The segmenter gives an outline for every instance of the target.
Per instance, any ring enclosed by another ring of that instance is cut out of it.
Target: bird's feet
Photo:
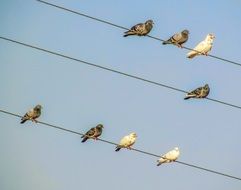
[[[39,122],[35,119],[31,120],[36,123],[37,123]]]
[[[183,46],[179,44],[176,44],[178,48],[183,48]]]

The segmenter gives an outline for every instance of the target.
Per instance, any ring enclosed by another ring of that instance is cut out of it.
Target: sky
[[[43,108],[40,120],[58,126],[83,133],[100,123],[105,126],[101,138],[118,143],[122,137],[132,132],[136,132],[138,136],[134,148],[160,155],[178,146],[181,152],[179,160],[185,162],[236,176],[241,178],[240,127],[240,110],[207,100],[192,99],[183,101],[185,94],[106,71],[80,63],[9,42],[0,39],[0,60],[1,64],[0,75],[0,109],[23,115],[36,104],[41,104]],[[241,186],[240,181],[199,170],[176,163],[156,166],[156,158],[125,149],[117,153],[114,146],[101,142],[88,141],[83,144],[79,136],[30,122],[20,125],[20,118],[0,113],[0,186],[1,190],[55,190],[78,189],[99,190],[148,189],[169,189],[224,190],[228,189],[239,190]],[[206,56],[200,56],[190,60],[186,58],[187,50],[168,45],[164,46],[158,41],[145,37],[131,37],[123,38],[123,30],[42,4],[34,0],[0,0],[0,36],[9,38],[65,54],[69,56],[138,76],[188,91],[208,83],[211,89],[208,97],[241,106],[240,96],[241,67]],[[207,1],[176,0],[168,1],[125,1],[102,0],[104,1],[47,0],[52,3],[99,18],[103,19],[128,28],[137,23],[152,19],[155,24],[150,35],[166,40],[173,34],[187,28],[190,32],[190,37],[185,46],[192,48],[211,32],[217,36],[210,54],[241,63],[240,45],[241,37],[240,12],[241,2],[236,0],[230,1],[219,0]]]

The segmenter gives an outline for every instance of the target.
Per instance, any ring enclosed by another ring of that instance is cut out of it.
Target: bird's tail
[[[185,98],[183,99],[186,100],[197,96],[194,94],[187,94]]]
[[[186,100],[187,100],[191,98],[190,96],[187,96],[183,99]]]
[[[26,119],[22,119],[20,123],[22,124],[26,122],[28,120]]]
[[[25,116],[21,118],[21,123],[20,121],[21,124],[25,123],[28,119],[29,118],[26,118]]]
[[[117,146],[115,150],[116,152],[120,150],[122,148],[118,146]]]
[[[194,51],[190,51],[187,55],[187,58],[191,58],[190,59],[196,56],[197,54],[198,53]]]
[[[160,166],[162,163],[158,160],[157,159],[158,164],[157,162],[157,166]]]
[[[136,34],[132,31],[126,31],[123,36],[124,37],[131,36],[129,35],[134,35]]]
[[[81,141],[83,143],[87,141],[88,139],[88,137],[84,136],[80,137],[84,139]]]
[[[167,41],[163,41],[162,45],[163,43],[163,45],[170,44],[172,43],[168,40]]]

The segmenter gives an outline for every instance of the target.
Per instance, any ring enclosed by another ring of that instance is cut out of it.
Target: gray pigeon
[[[207,84],[204,85],[206,86],[200,87],[188,93],[187,94],[185,98],[184,99],[186,100],[190,98],[203,98],[207,97],[210,91],[209,85]]]
[[[21,118],[21,122],[20,123],[22,124],[26,122],[27,120],[31,120],[32,121],[37,122],[36,119],[41,115],[41,111],[42,107],[41,105],[38,105],[36,106],[30,110]]]
[[[153,24],[154,24],[152,20],[149,20],[144,23],[141,23],[137,24],[134,26],[129,30],[125,32],[123,36],[126,37],[130,35],[144,36],[148,34],[152,29],[153,28]]]
[[[175,34],[166,41],[165,41],[161,44],[165,45],[168,44],[172,44],[177,45],[177,46],[182,48],[182,44],[186,42],[188,39],[189,31],[187,30],[183,30],[182,32],[178,33]]]
[[[83,143],[89,139],[90,138],[97,140],[97,136],[98,138],[102,133],[102,128],[103,128],[105,127],[101,124],[96,125],[98,126],[92,128],[84,134],[81,138],[83,138],[82,143]]]

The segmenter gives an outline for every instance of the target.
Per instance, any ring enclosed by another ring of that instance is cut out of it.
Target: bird
[[[185,29],[185,30],[182,31],[182,32],[174,34],[174,35],[167,40],[162,43],[164,45],[168,44],[172,44],[177,45],[177,46],[182,48],[182,44],[186,42],[188,39],[189,35],[189,31]]]
[[[83,143],[89,139],[90,138],[95,139],[93,140],[97,140],[97,139],[102,133],[102,129],[105,127],[101,124],[96,125],[98,126],[92,128],[84,134],[81,138],[83,138],[83,140],[81,142]]]
[[[186,94],[186,97],[184,99],[186,100],[190,98],[206,98],[208,95],[210,91],[209,85],[207,84],[204,85],[206,86],[196,88],[196,89]]]
[[[126,37],[131,35],[144,36],[146,35],[152,30],[154,22],[152,20],[147,20],[145,23],[141,23],[137,24],[134,26],[129,30],[124,33],[123,37]]]
[[[159,166],[164,163],[169,163],[177,160],[180,154],[179,148],[177,147],[174,148],[174,149],[161,156],[157,161],[158,162],[157,166]]]
[[[187,55],[187,58],[192,58],[196,56],[197,55],[205,55],[207,56],[209,51],[211,51],[213,43],[214,38],[215,38],[214,34],[208,34],[205,39],[206,40],[204,40],[197,45],[194,49],[195,50],[190,51]]]
[[[29,120],[33,121],[37,123],[36,119],[39,117],[40,117],[41,113],[42,106],[40,105],[36,105],[35,107],[31,109],[21,118],[21,122],[20,123],[22,124],[26,122],[28,120]]]
[[[115,151],[118,151],[122,148],[126,148],[131,149],[131,146],[135,143],[137,136],[137,134],[133,132],[134,133],[130,133],[130,134],[123,137],[120,142],[116,147]]]

